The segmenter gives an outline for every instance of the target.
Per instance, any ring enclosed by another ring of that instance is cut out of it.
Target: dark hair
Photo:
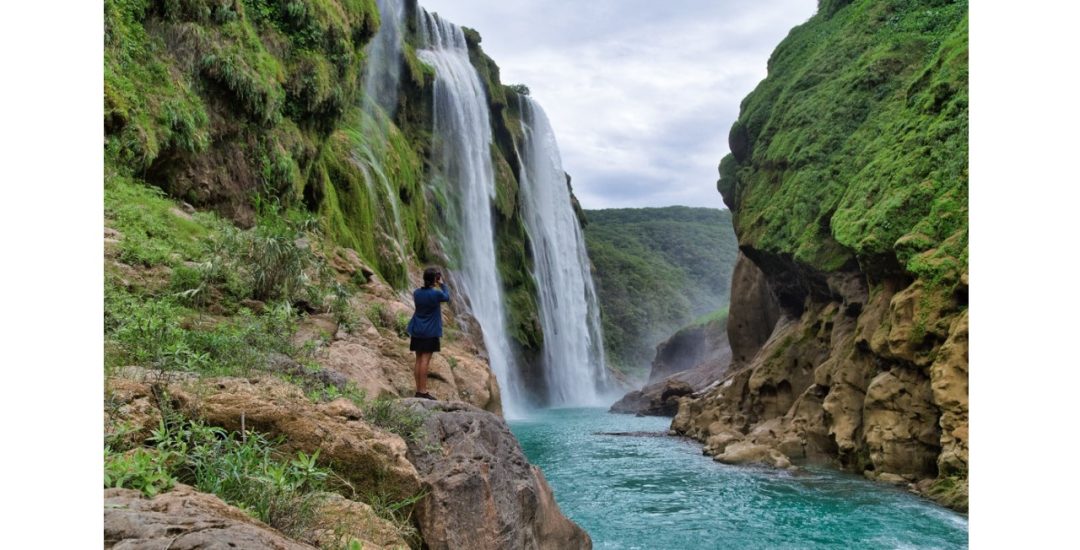
[[[441,276],[441,272],[439,268],[433,267],[429,267],[424,270],[423,277],[424,287],[429,287],[433,286],[437,277]]]

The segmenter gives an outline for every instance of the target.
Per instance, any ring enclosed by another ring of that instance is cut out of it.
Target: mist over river
[[[701,454],[700,444],[665,435],[671,419],[610,414],[598,408],[536,410],[529,419],[510,422],[530,462],[541,467],[563,512],[589,532],[596,549],[652,549],[903,548],[966,549],[969,531],[967,517],[897,488],[826,469],[803,469],[796,472],[720,464]],[[603,432],[639,432],[635,435],[602,435]]]

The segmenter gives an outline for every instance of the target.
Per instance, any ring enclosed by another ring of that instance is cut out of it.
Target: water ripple
[[[700,446],[684,440],[651,434],[612,435],[599,432],[664,432],[668,426],[668,419],[611,415],[600,409],[552,409],[510,424],[531,462],[542,468],[564,513],[589,532],[597,549],[676,549],[879,548],[958,549],[967,547],[968,518],[898,489],[829,470],[803,470],[798,473],[719,464],[700,454]]]

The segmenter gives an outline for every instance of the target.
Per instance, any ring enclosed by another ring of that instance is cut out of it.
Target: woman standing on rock
[[[440,340],[442,333],[441,303],[450,301],[449,291],[442,279],[441,271],[434,267],[428,267],[423,274],[424,285],[413,292],[415,311],[406,329],[411,336],[410,349],[416,353],[415,371],[416,397],[435,400],[434,396],[427,392],[426,384],[429,363],[434,352],[440,351]]]

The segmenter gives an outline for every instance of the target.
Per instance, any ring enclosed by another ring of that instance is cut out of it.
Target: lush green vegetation
[[[769,60],[769,76],[742,103],[741,113],[730,134],[732,154],[722,161],[719,187],[735,216],[741,243],[770,254],[788,258],[825,272],[857,263],[873,277],[894,276],[919,277],[932,284],[952,288],[967,270],[968,101],[967,90],[967,1],[942,0],[828,2],[811,20],[791,31]]]
[[[374,0],[167,0],[106,0],[105,5],[104,67],[105,153],[107,176],[157,188],[200,209],[211,209],[244,227],[254,226],[261,214],[260,203],[280,204],[285,211],[309,211],[323,238],[355,250],[374,271],[396,288],[406,287],[408,265],[437,261],[442,255],[431,227],[444,227],[449,221],[439,217],[446,204],[437,175],[423,162],[431,148],[431,87],[434,71],[416,58],[413,31],[406,32],[405,63],[397,112],[390,121],[383,113],[363,108],[362,74],[366,61],[364,48],[381,24]],[[525,348],[538,349],[542,338],[517,194],[518,161],[514,140],[520,124],[507,108],[517,90],[501,85],[498,66],[481,50],[479,33],[468,29],[470,55],[484,83],[491,110],[496,142],[491,151],[497,168],[498,252],[513,337]],[[148,249],[134,232],[123,243],[126,262],[165,263],[160,250]]]
[[[662,208],[586,210],[587,223],[585,234],[589,254],[594,266],[602,314],[605,344],[609,361],[616,369],[637,374],[645,373],[655,354],[655,346],[696,317],[708,314],[728,303],[731,276],[737,254],[737,247],[728,211],[704,208],[669,207]]]
[[[305,309],[330,310],[348,316],[348,298],[357,292],[356,281],[339,282],[329,271],[318,248],[324,240],[311,214],[300,209],[283,209],[272,203],[259,205],[256,226],[243,231],[212,213],[188,214],[160,191],[126,177],[109,175],[105,187],[105,223],[114,239],[106,247],[105,327],[106,375],[126,366],[144,367],[165,380],[174,372],[206,376],[246,376],[265,372],[302,387],[315,402],[345,397],[358,404],[367,422],[415,442],[424,436],[424,414],[387,399],[369,399],[351,384],[337,386],[321,381],[308,348],[296,348],[290,340]],[[278,443],[256,432],[235,434],[188,419],[162,405],[162,424],[145,446],[130,440],[128,427],[116,424],[106,430],[104,475],[106,487],[130,487],[151,496],[182,482],[215,494],[298,540],[310,540],[316,507],[327,490],[365,501],[407,535],[416,533],[407,513],[415,498],[395,502],[380,494],[359,494],[315,455],[286,456],[277,451]],[[300,364],[301,372],[284,372],[273,367],[273,357],[286,357]]]

